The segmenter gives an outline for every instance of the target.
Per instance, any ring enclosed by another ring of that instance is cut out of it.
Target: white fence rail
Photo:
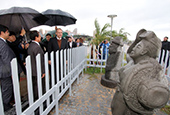
[[[20,89],[18,77],[17,64],[17,60],[15,59],[12,60],[11,63],[14,90],[16,114],[19,115],[32,115],[36,114],[34,112],[38,109],[40,115],[46,115],[55,107],[56,114],[58,114],[58,102],[68,89],[69,89],[69,93],[71,96],[71,88],[72,84],[75,80],[79,81],[79,76],[82,71],[83,74],[83,69],[85,68],[86,62],[86,48],[87,47],[83,46],[78,48],[77,48],[58,51],[55,53],[53,52],[49,55],[51,55],[51,77],[49,74],[48,56],[47,52],[44,56],[45,68],[45,88],[46,92],[43,94],[42,84],[41,73],[41,64],[40,53],[36,56],[37,74],[38,94],[38,98],[34,103],[33,92],[32,74],[31,67],[31,59],[29,55],[26,59],[27,81],[28,98],[29,106],[29,107],[23,111],[22,110],[22,106],[21,102]],[[0,89],[0,115],[4,115],[2,99],[1,91],[1,87]],[[54,55],[56,55],[56,63],[55,65],[54,62]],[[59,70],[61,73],[61,79],[59,79]],[[55,74],[55,66],[56,64],[56,77]],[[51,89],[49,84],[51,79]],[[44,106],[45,104],[46,108],[44,110]],[[59,55],[60,57],[60,64],[59,61]],[[55,78],[57,80],[57,84],[55,80]]]

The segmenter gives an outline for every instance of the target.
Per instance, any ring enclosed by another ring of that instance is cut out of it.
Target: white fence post
[[[15,92],[14,91],[15,100],[16,108],[16,112],[18,115],[21,114],[22,107],[21,106],[21,102],[20,89],[18,75],[18,67],[16,58],[14,58],[11,62],[11,68],[12,74],[13,88]]]
[[[91,59],[91,48],[92,46],[90,44],[89,51],[89,59]],[[89,64],[91,64],[91,61],[89,61]]]
[[[1,86],[0,87],[0,115],[4,115],[4,110],[3,103],[2,100],[3,102],[2,98],[1,87]]]
[[[169,59],[169,51],[166,51],[165,55],[166,54],[164,65],[164,74],[166,71],[167,63]]]
[[[42,74],[41,65],[41,60],[40,55],[39,53],[36,57],[36,63],[37,67],[36,65],[37,69],[37,79],[38,89],[38,93],[40,99],[42,96],[42,79],[41,72]],[[43,104],[41,104],[40,109],[40,114],[42,114],[43,110]]]
[[[51,81],[52,87],[54,87],[55,81],[55,75],[54,70],[55,72],[54,68],[55,64],[54,63],[54,51],[52,51],[50,55],[51,57]],[[52,100],[54,101],[54,93],[52,96]]]
[[[56,69],[57,77],[56,75],[57,81],[58,84],[59,80],[59,51],[57,51],[56,54]]]
[[[64,78],[66,75],[66,60],[67,62],[66,57],[66,48],[64,51]]]
[[[69,56],[70,62],[69,60],[70,64],[69,62],[70,67],[69,68],[69,73],[72,69],[72,58],[71,57],[72,53],[72,49],[69,49]]]
[[[93,60],[95,60],[95,45],[91,46],[93,47]],[[95,65],[95,61],[91,61],[93,62],[93,65]]]
[[[46,84],[45,82],[46,88],[46,92],[49,91],[49,71],[48,58],[48,53],[49,52],[45,53],[44,57],[45,65],[45,78]],[[50,103],[50,101],[48,97],[47,102],[47,107]]]
[[[56,115],[59,115],[58,103],[59,99],[58,101],[59,88],[58,85],[55,85],[55,98],[56,104],[55,105]],[[58,82],[57,81],[57,83],[58,83]]]
[[[78,48],[76,48],[75,52],[76,58],[75,63],[76,63],[75,67],[77,67],[79,60],[77,56],[78,53],[80,48],[82,47]],[[79,76],[78,74],[77,80],[77,84],[79,84]],[[76,70],[76,72],[77,72],[77,71]]]
[[[71,71],[71,63],[72,59],[71,61],[72,57],[71,59],[72,55],[71,57],[72,53],[71,55],[71,49],[68,49],[68,54],[69,52],[68,59],[68,73],[72,72]],[[71,87],[72,89],[71,84],[71,74],[67,74],[69,75],[69,93],[70,97],[72,94],[72,90]]]
[[[66,57],[66,49],[64,49],[64,69],[63,67],[64,71],[64,79],[66,76],[66,60],[67,62]],[[64,82],[64,84],[63,88],[66,87],[66,82]]]
[[[27,79],[27,84],[28,94],[29,106],[30,106],[34,103],[33,100],[33,90],[32,77],[32,71],[31,66],[32,68],[31,63],[31,58],[29,55],[26,59],[26,65]],[[34,114],[34,111],[31,113]]]
[[[164,57],[165,53],[164,49],[162,52],[161,62],[161,66],[163,66],[164,63],[163,62]]]

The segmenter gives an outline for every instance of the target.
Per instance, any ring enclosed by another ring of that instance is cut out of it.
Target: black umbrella
[[[47,21],[46,21],[45,25],[53,26],[60,25],[67,26],[65,25],[75,24],[77,19],[75,17],[68,13],[60,10],[58,10],[60,9],[56,10],[49,9],[41,13],[50,19]]]
[[[8,27],[10,31],[13,31],[17,33],[18,32],[23,28],[27,31],[29,31],[31,28],[41,25],[49,19],[37,11],[33,9],[26,7],[10,7],[12,8],[1,10],[0,11],[0,24]],[[34,20],[35,16],[36,17],[38,16],[42,18],[36,19]]]

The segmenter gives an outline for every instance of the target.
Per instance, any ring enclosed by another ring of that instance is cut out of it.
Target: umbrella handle
[[[27,43],[27,38],[25,33],[24,36],[25,40]],[[22,29],[24,29],[25,30],[23,26],[22,25]]]
[[[24,35],[25,41],[28,42],[27,39],[26,35]]]

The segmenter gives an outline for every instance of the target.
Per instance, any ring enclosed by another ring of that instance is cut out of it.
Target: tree
[[[94,23],[95,25],[95,37],[92,41],[91,43],[96,45],[96,46],[100,44],[100,43],[106,39],[107,39],[109,42],[111,37],[116,38],[114,37],[118,36],[122,37],[123,41],[128,41],[128,40],[127,36],[130,35],[128,32],[124,32],[124,28],[121,28],[118,33],[116,30],[111,31],[113,32],[107,30],[109,26],[110,27],[111,27],[109,23],[106,23],[102,29],[101,29],[99,24],[96,18]]]
[[[122,28],[118,31],[120,32],[118,32],[114,30],[112,32],[112,36],[113,38],[117,36],[118,36],[122,37],[123,41],[124,41],[128,40],[127,36],[130,35],[128,32],[124,32],[124,28]]]
[[[93,44],[98,45],[104,40],[106,39],[110,40],[109,33],[111,32],[107,31],[108,26],[109,28],[110,26],[110,24],[106,23],[102,29],[101,29],[99,24],[96,18],[95,20],[95,24],[94,22],[95,26],[95,30],[96,34],[95,32],[95,37],[92,42]]]

